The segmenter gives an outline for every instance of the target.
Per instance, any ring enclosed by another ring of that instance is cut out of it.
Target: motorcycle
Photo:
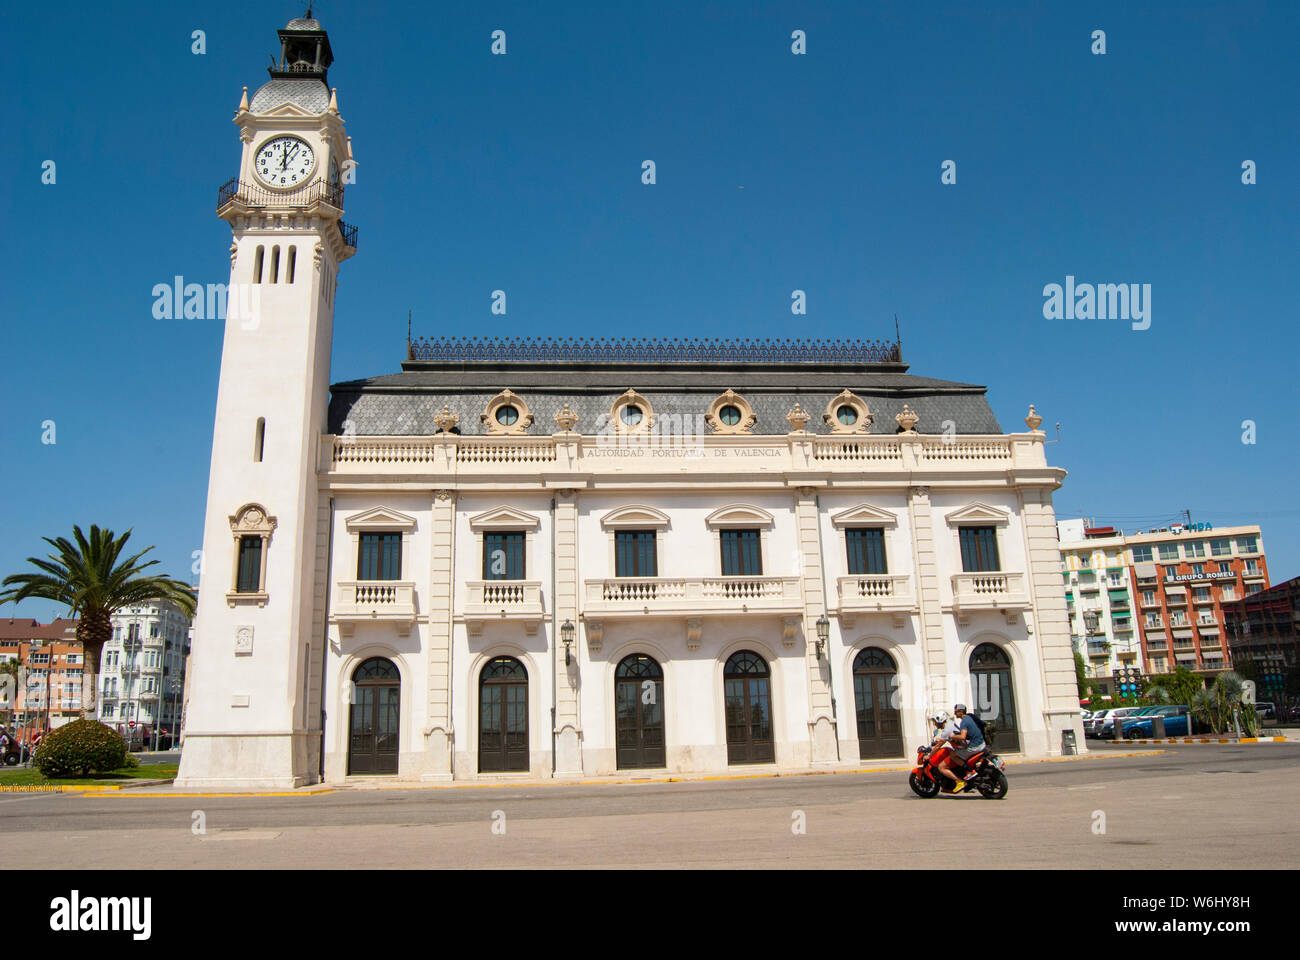
[[[965,761],[955,760],[957,776],[968,784],[967,789],[975,788],[985,799],[1003,799],[1008,791],[1008,782],[1004,772],[1004,763],[986,744]],[[943,760],[952,755],[953,749],[950,743],[944,742],[936,746],[922,745],[917,749],[917,766],[910,772],[909,783],[911,789],[922,798],[933,798],[941,792],[952,793],[955,784],[938,769]]]

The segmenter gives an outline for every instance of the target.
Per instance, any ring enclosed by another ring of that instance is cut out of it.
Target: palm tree
[[[98,668],[103,645],[112,637],[111,617],[120,608],[156,600],[174,602],[187,616],[193,616],[197,600],[194,590],[185,583],[163,576],[142,573],[160,561],[138,562],[153,546],[118,562],[131,530],[116,538],[112,531],[92,525],[88,539],[78,525],[73,528],[74,540],[42,538],[56,550],[45,559],[27,558],[41,572],[12,574],[0,583],[6,590],[0,594],[0,604],[31,599],[51,600],[66,605],[77,620],[75,633],[84,650],[82,716],[93,720]]]

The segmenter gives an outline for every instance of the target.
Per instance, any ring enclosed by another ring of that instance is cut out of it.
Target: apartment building
[[[174,734],[179,724],[183,699],[185,665],[189,650],[190,619],[173,603],[157,600],[119,610],[112,617],[113,635],[101,653],[98,719],[127,735],[137,728],[159,728],[163,734]]]
[[[80,716],[81,710],[83,658],[81,643],[75,640],[76,620],[60,618],[44,625],[33,619],[16,619],[0,620],[0,661],[18,661],[19,670],[13,690],[4,689],[0,701],[0,713],[6,722],[28,733],[56,728]]]
[[[1280,584],[1253,593],[1242,599],[1223,603],[1226,631],[1232,659],[1239,672],[1255,682],[1257,700],[1276,704],[1293,703],[1300,695],[1300,677],[1296,669],[1300,659],[1300,578],[1293,578]]]

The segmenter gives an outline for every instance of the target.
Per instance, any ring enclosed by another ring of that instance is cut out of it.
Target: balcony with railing
[[[918,601],[909,575],[869,574],[837,578],[838,612],[843,626],[851,628],[857,616],[881,613],[891,614],[895,625],[901,626],[907,615],[918,611]]]
[[[592,579],[584,582],[584,615],[603,616],[634,615],[725,615],[749,613],[790,614],[802,612],[802,601],[798,578],[751,576],[719,576],[703,578],[672,578],[668,577]]]
[[[485,623],[491,621],[522,622],[528,635],[533,635],[546,616],[543,603],[541,582],[521,580],[466,581],[467,597],[463,617],[457,617],[464,620],[472,636],[479,636]]]
[[[407,636],[417,617],[414,581],[342,581],[337,584],[336,601],[329,621],[338,625],[343,636],[350,637],[357,623],[392,623],[400,635]]]
[[[1025,574],[1018,572],[998,572],[959,573],[951,576],[952,601],[948,606],[963,624],[971,611],[996,611],[1006,616],[1009,622],[1013,622],[1018,614],[1031,608],[1025,585]]]

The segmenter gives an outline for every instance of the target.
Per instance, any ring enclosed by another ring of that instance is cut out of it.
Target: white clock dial
[[[314,152],[308,143],[294,136],[279,136],[263,142],[254,157],[254,167],[257,177],[268,185],[278,187],[293,187],[306,183],[315,166]]]

